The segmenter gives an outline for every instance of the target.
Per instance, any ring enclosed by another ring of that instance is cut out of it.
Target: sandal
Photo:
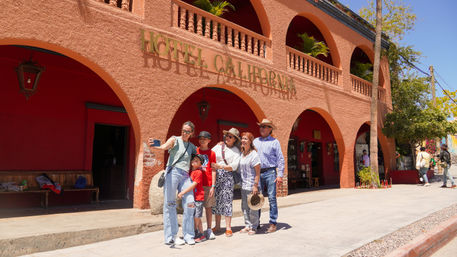
[[[226,230],[225,234],[227,238],[228,237],[231,237],[233,234],[232,230]]]
[[[215,227],[211,229],[214,234],[218,233],[221,229],[220,227],[216,228],[218,227]]]
[[[240,233],[246,233],[250,231],[250,228],[248,227],[246,227],[242,229],[241,228]]]
[[[256,233],[256,231],[251,229],[250,231],[249,229],[248,235],[255,235]]]

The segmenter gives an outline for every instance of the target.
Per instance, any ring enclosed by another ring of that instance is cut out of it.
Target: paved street
[[[261,234],[250,236],[235,232],[231,239],[220,235],[213,241],[208,241],[192,246],[169,247],[163,244],[162,231],[149,233],[81,246],[30,255],[31,256],[195,256],[327,256],[341,256],[348,252],[448,206],[457,203],[457,189],[439,189],[440,183],[435,183],[430,187],[426,187],[414,185],[399,185],[389,189],[370,190],[342,189],[331,190],[333,194],[342,193],[341,197],[322,200],[279,209],[279,231],[272,234]],[[243,219],[239,217],[233,220],[234,232],[243,227]],[[262,224],[268,223],[268,215],[265,211],[262,215]],[[307,193],[300,196],[306,198]]]

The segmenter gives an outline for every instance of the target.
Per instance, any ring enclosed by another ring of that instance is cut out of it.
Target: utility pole
[[[433,66],[430,66],[429,69],[430,70],[431,82],[432,98],[433,106],[436,107],[436,94],[435,83],[434,70]]]
[[[435,81],[434,70],[433,66],[430,66],[429,68],[431,79],[431,85],[432,97],[432,101],[433,107],[437,108],[436,107],[436,94]],[[439,154],[440,152],[440,143],[441,139],[439,138],[435,138],[435,145],[436,149],[435,154]],[[436,165],[438,166],[439,173],[441,173],[442,172],[441,167],[440,165]]]

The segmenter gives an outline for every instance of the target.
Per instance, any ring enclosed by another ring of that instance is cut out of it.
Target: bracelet
[[[215,187],[214,183],[211,187]]]

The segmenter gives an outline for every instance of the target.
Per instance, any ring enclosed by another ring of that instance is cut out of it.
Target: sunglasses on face
[[[235,137],[231,135],[226,135],[226,138],[233,139]]]
[[[191,134],[192,132],[193,131],[183,130],[182,129],[182,133],[185,134]]]
[[[261,125],[260,128],[272,128],[272,127],[265,125]]]

